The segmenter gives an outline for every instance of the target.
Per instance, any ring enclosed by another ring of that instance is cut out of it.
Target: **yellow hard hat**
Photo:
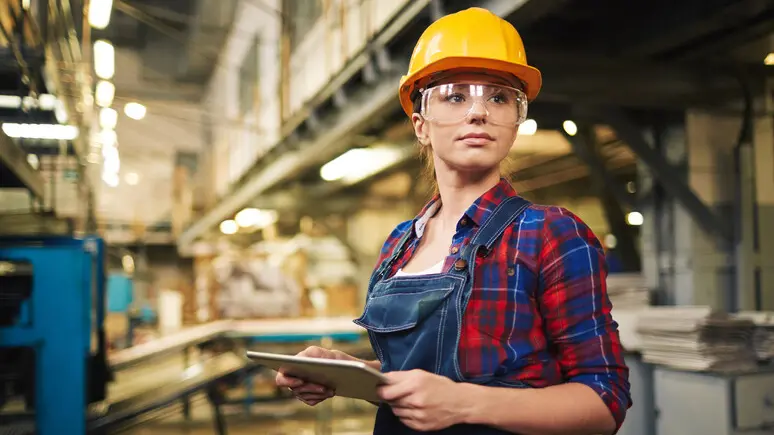
[[[423,32],[416,45],[412,54],[407,74],[401,78],[399,90],[400,103],[409,117],[413,112],[412,96],[418,85],[434,74],[443,71],[461,68],[472,68],[509,73],[513,75],[524,83],[527,100],[532,101],[541,90],[542,80],[540,70],[528,65],[522,39],[513,25],[488,10],[481,8],[471,8],[442,17],[433,23]]]

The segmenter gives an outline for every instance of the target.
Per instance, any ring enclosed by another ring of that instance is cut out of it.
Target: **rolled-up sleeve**
[[[607,272],[604,252],[598,239],[582,220],[564,208],[547,209],[540,253],[540,290],[538,296],[541,313],[544,320],[549,342],[554,346],[564,376],[567,381],[585,384],[597,393],[610,411],[616,422],[616,433],[620,427],[631,404],[630,386],[617,326],[611,315],[612,305],[607,294],[606,283]]]

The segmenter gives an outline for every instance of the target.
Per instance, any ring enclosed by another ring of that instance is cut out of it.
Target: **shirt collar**
[[[498,183],[482,195],[465,211],[464,215],[480,227],[485,223],[500,203],[507,198],[519,195],[514,187],[505,179],[502,177]],[[441,206],[440,197],[437,193],[423,208],[414,220],[414,229],[416,237],[421,238],[424,232],[427,223],[437,212]]]

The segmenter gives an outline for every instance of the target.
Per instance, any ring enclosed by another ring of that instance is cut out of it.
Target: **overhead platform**
[[[111,434],[123,432],[144,423],[162,418],[178,410],[182,406],[185,399],[199,392],[206,392],[214,408],[216,433],[225,434],[225,425],[219,409],[220,398],[214,388],[215,384],[252,366],[248,360],[233,353],[224,353],[197,364],[190,366],[177,377],[139,393],[110,399],[91,407],[87,429],[89,434]]]

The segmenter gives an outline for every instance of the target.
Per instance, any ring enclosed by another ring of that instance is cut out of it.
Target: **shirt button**
[[[459,223],[460,223],[461,226],[467,226],[468,222],[467,218],[462,218]]]
[[[514,276],[515,274],[515,269],[511,267],[510,266],[507,270],[507,275],[510,276]]]
[[[453,246],[450,250],[451,254],[455,254],[458,253],[459,249],[457,246]]]
[[[463,259],[459,259],[455,261],[454,266],[456,270],[462,270],[466,268],[467,264],[467,262]]]

